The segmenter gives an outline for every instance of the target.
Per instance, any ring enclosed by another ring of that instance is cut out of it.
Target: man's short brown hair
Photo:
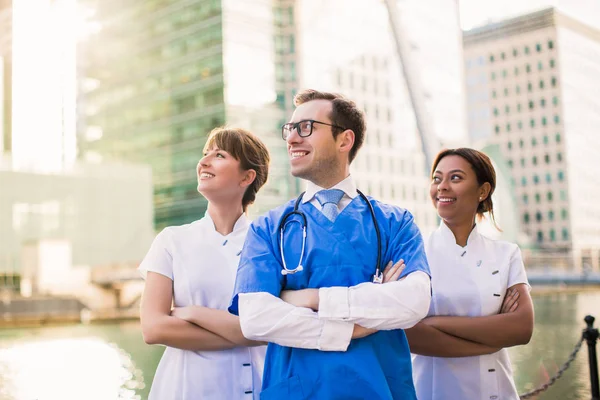
[[[352,148],[349,154],[349,163],[353,161],[358,151],[363,146],[366,129],[366,123],[364,113],[358,108],[354,102],[337,93],[322,92],[312,89],[307,89],[298,93],[294,98],[294,104],[298,106],[313,100],[329,100],[332,104],[332,110],[329,116],[332,124],[348,129],[352,130],[355,136],[355,140]],[[332,132],[335,139],[343,130],[332,126]]]

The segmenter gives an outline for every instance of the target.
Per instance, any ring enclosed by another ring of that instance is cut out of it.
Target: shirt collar
[[[246,214],[247,213],[242,213],[242,214],[238,219],[234,225],[233,230],[230,234],[235,232],[241,229],[247,229],[250,223]],[[214,222],[211,217],[207,209],[206,211],[203,220],[204,220],[206,225],[211,229],[216,232],[215,225],[214,227]]]
[[[357,188],[356,184],[351,175],[349,176],[337,184],[330,188],[323,188],[317,185],[310,181],[307,182],[307,188],[303,197],[302,203],[306,203],[312,200],[317,192],[327,189],[339,189],[343,191],[348,198],[353,199],[357,196]]]
[[[440,225],[438,229],[443,240],[448,243],[461,247],[456,243],[456,239],[453,233],[443,220],[441,220]],[[477,224],[476,223],[469,235],[465,248],[475,243],[477,237],[479,236]]]

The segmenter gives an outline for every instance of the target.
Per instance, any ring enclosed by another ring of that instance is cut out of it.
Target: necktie
[[[337,217],[339,215],[339,211],[337,205],[345,193],[339,189],[330,189],[328,190],[321,190],[315,194],[316,199],[318,200],[322,207],[322,212],[329,220],[333,222]]]

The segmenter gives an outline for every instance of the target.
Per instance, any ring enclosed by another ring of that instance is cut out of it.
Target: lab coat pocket
[[[279,400],[283,399],[290,400],[305,400],[306,398],[304,394],[300,380],[298,376],[293,376],[289,378],[273,385],[261,392],[260,397],[261,400]]]

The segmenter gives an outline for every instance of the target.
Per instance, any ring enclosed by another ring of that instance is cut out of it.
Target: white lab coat
[[[511,286],[522,283],[528,283],[520,251],[516,244],[489,239],[478,233],[477,226],[472,230],[465,247],[457,245],[453,234],[442,220],[439,228],[424,242],[431,271],[432,299],[428,316],[438,315],[475,317],[493,315],[499,312],[506,290]],[[413,355],[413,374],[418,400],[518,400],[518,395],[513,381],[511,365],[506,348],[493,354],[473,357],[447,358]]]
[[[225,236],[217,232],[210,217],[207,212],[205,217],[190,224],[166,228],[157,236],[139,268],[144,277],[147,271],[159,273],[173,280],[174,304],[177,307],[196,305],[217,309],[226,310],[231,300],[239,258],[249,225],[246,216],[242,215],[235,225],[233,232]],[[228,350],[214,351],[190,351],[167,347],[156,371],[149,398],[150,400],[235,399],[258,400],[262,382],[262,375],[266,346],[248,348],[240,347]]]

